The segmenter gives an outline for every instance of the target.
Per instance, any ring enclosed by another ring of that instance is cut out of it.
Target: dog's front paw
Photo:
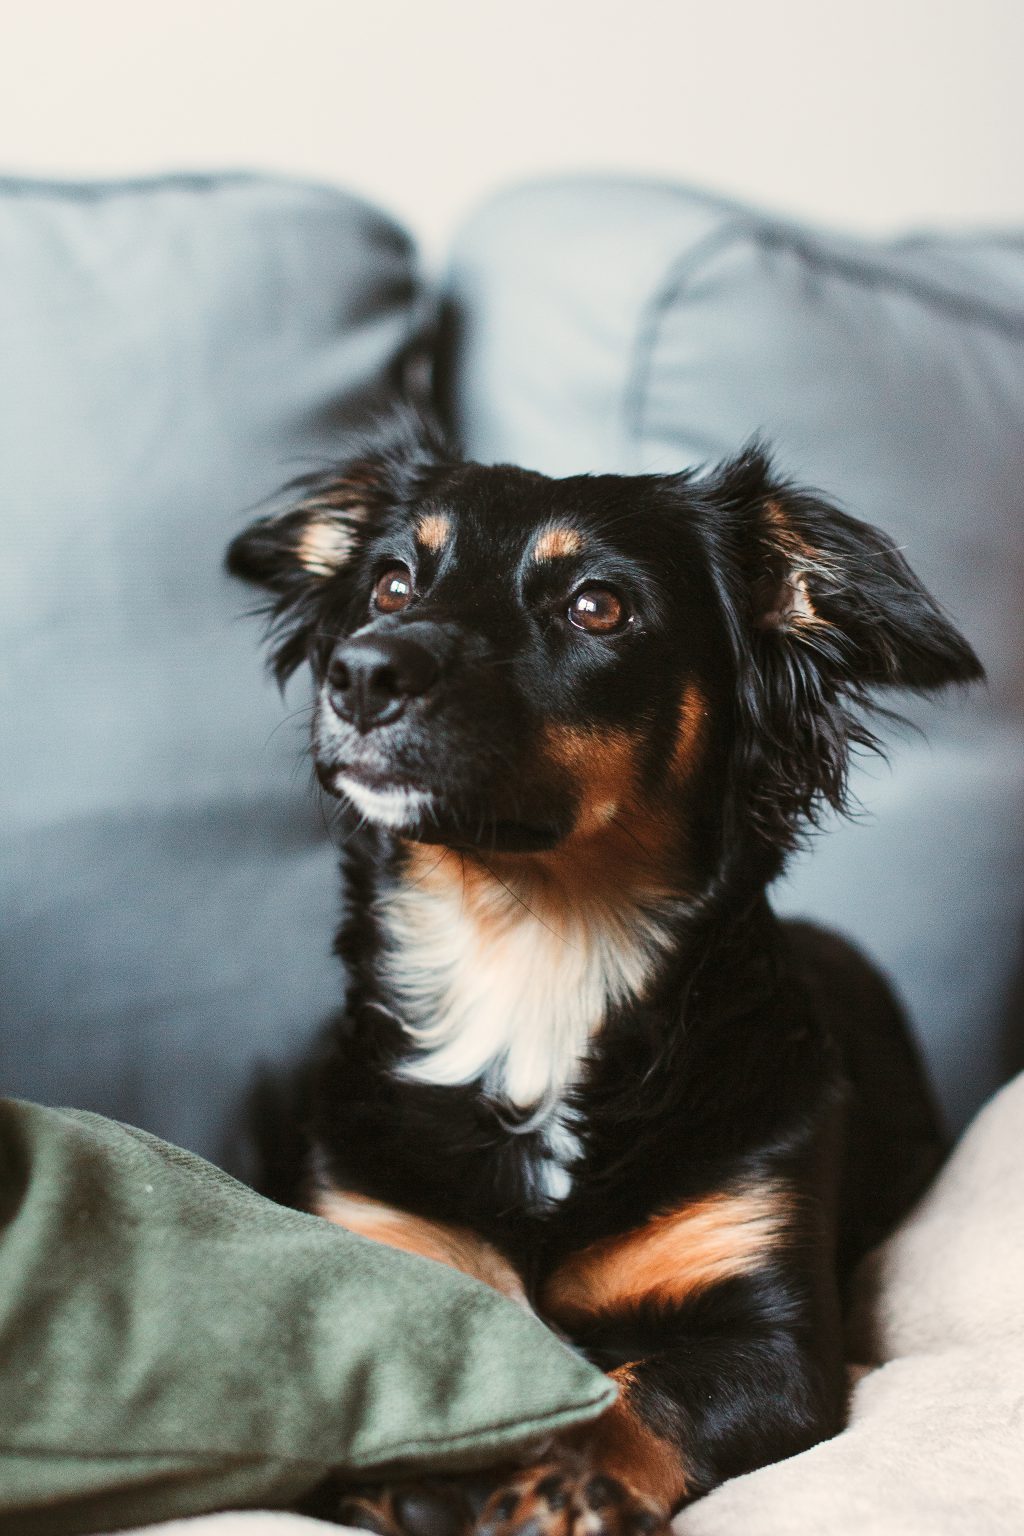
[[[468,1536],[473,1527],[474,1509],[460,1484],[440,1481],[423,1481],[397,1485],[354,1488],[341,1491],[333,1502],[327,1517],[339,1524],[370,1532],[375,1536]]]
[[[667,1528],[669,1512],[628,1487],[619,1477],[602,1472],[599,1465],[584,1454],[564,1451],[544,1463],[508,1477],[491,1495],[477,1518],[475,1536],[660,1536]]]

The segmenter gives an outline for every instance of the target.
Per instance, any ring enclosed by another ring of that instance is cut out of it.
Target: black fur
[[[353,631],[392,654],[395,635],[427,650],[438,678],[424,697],[401,694],[395,721],[315,736],[317,773],[332,794],[349,768],[377,787],[411,782],[434,796],[409,824],[392,830],[348,814],[348,909],[336,943],[351,980],[347,1005],[324,1040],[309,1119],[319,1178],[412,1212],[476,1230],[513,1262],[539,1306],[555,1269],[590,1243],[639,1229],[657,1213],[767,1181],[793,1192],[789,1239],[752,1268],[702,1288],[673,1307],[638,1302],[578,1326],[575,1342],[606,1369],[638,1361],[632,1402],[655,1433],[681,1448],[688,1496],[835,1433],[843,1418],[841,1291],[853,1263],[904,1211],[937,1165],[942,1137],[898,1008],[884,983],[839,939],[774,918],[764,889],[825,807],[845,809],[850,750],[874,746],[869,715],[876,688],[931,689],[981,676],[977,660],[885,535],[780,478],[759,446],[706,475],[546,478],[513,467],[466,464],[407,422],[350,463],[297,489],[302,504],[258,522],[230,546],[229,569],[272,592],[272,663],[280,680],[309,660],[323,717],[352,706]],[[609,1006],[566,1093],[579,1133],[570,1191],[562,1199],[539,1200],[533,1174],[545,1133],[479,1081],[444,1086],[394,1075],[413,1052],[382,954],[382,905],[403,886],[415,850],[429,844],[471,876],[502,881],[541,858],[571,869],[586,784],[544,753],[551,728],[633,743],[630,813],[608,823],[609,858],[624,857],[631,837],[673,885],[669,943],[651,958],[642,994]],[[565,618],[573,593],[599,583],[620,597],[631,620],[615,634],[579,633]],[[369,606],[375,580],[398,560],[412,568],[416,596],[407,609],[381,616]],[[298,557],[310,520],[336,521],[345,555],[328,574]],[[549,561],[530,560],[531,541],[553,523],[577,531],[581,550]],[[686,688],[702,707],[692,769],[673,766]],[[417,545],[413,529],[425,515],[444,519],[452,534],[438,551]]]

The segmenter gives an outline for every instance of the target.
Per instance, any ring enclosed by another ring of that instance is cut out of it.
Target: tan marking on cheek
[[[533,562],[540,563],[561,558],[566,558],[579,553],[583,547],[583,539],[579,532],[569,525],[553,524],[540,533],[533,547],[532,554]]]
[[[702,746],[706,722],[709,716],[709,711],[706,698],[697,684],[692,682],[684,686],[679,707],[676,737],[672,757],[674,774],[677,780],[683,781],[689,778],[697,764]]]
[[[389,1247],[433,1260],[474,1277],[531,1311],[519,1276],[509,1261],[494,1248],[467,1228],[417,1216],[370,1198],[333,1189],[320,1188],[315,1191],[310,1203],[312,1213],[334,1224]]]
[[[499,943],[507,936],[511,916],[505,905],[494,900],[495,883],[489,871],[471,859],[461,858],[449,849],[439,851],[435,844],[406,844],[405,849],[405,874],[413,893],[421,895],[425,903],[438,894],[450,894],[454,888],[459,894],[459,916],[472,936],[470,947]],[[412,913],[422,912],[425,922],[428,917],[424,906],[418,908],[414,902]]]
[[[353,536],[349,528],[339,521],[315,518],[309,522],[303,531],[296,548],[296,556],[301,566],[311,574],[328,577],[334,575],[345,565],[351,554],[353,546]]]
[[[630,799],[636,784],[636,759],[639,742],[629,731],[613,728],[597,730],[551,725],[544,733],[542,748],[545,755],[571,778],[580,799],[574,832],[583,836],[600,831],[611,823],[622,806]]]
[[[755,1271],[783,1237],[791,1209],[787,1193],[775,1184],[766,1184],[740,1194],[715,1194],[649,1220],[642,1228],[595,1243],[567,1260],[546,1283],[542,1309],[558,1321],[577,1321],[629,1309],[643,1303],[673,1308],[714,1284]]]
[[[432,513],[421,517],[416,526],[416,539],[426,548],[434,553],[439,553],[450,538],[452,529],[451,518],[444,514]]]

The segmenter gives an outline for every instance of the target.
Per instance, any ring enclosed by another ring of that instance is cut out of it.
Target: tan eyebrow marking
[[[450,537],[452,528],[450,516],[439,513],[431,513],[423,516],[416,525],[416,539],[431,552],[440,553]]]
[[[639,1304],[681,1305],[687,1298],[722,1281],[758,1269],[783,1237],[792,1208],[786,1190],[770,1182],[740,1193],[717,1193],[650,1219],[644,1226],[616,1237],[600,1240],[565,1261],[546,1284],[542,1308],[561,1322],[576,1321],[628,1309]]]
[[[562,524],[552,524],[539,535],[533,547],[532,558],[537,563],[570,556],[579,553],[583,546],[583,540],[578,531],[570,526]]]

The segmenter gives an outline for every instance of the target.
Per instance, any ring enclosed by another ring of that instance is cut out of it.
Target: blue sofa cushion
[[[0,499],[5,525],[0,604],[0,780],[3,796],[0,1090],[53,1104],[67,1102],[144,1126],[245,1176],[253,1167],[241,1106],[261,1068],[290,1060],[339,996],[340,978],[330,950],[337,895],[335,859],[302,762],[304,698],[297,684],[288,721],[258,659],[258,628],[241,617],[253,600],[222,574],[223,548],[260,501],[286,480],[343,452],[352,424],[386,400],[423,317],[411,243],[386,217],[341,192],[272,178],[211,175],[89,187],[0,182]]]
[[[446,293],[452,316],[446,364],[454,419],[468,453],[485,461],[514,461],[549,473],[670,471],[730,454],[755,433],[765,434],[785,471],[830,493],[854,514],[887,529],[975,646],[989,672],[989,689],[935,704],[895,699],[926,734],[891,736],[891,769],[876,760],[859,765],[853,780],[865,814],[824,834],[776,893],[780,909],[807,914],[854,935],[894,977],[910,1006],[952,1123],[961,1123],[1023,1054],[1021,915],[1024,904],[1024,600],[1024,234],[929,236],[884,243],[832,236],[673,186],[621,180],[576,179],[526,187],[501,196],[472,217],[456,239]]]

